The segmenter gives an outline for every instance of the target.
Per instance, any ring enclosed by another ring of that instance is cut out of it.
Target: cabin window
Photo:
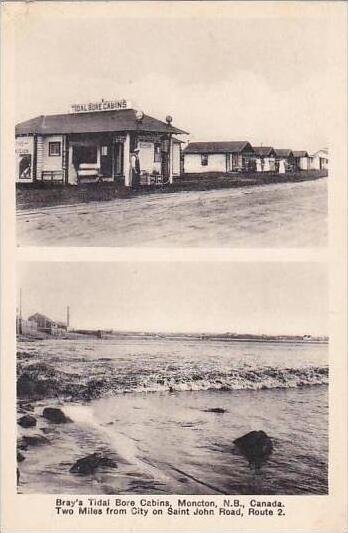
[[[208,164],[208,154],[201,154],[201,165],[203,166],[207,166]]]
[[[101,156],[107,156],[108,154],[108,146],[102,146],[101,149]]]
[[[61,154],[61,143],[59,142],[49,142],[49,156],[60,156]]]
[[[159,143],[155,143],[154,148],[154,162],[156,163],[160,163],[161,161],[161,144]]]

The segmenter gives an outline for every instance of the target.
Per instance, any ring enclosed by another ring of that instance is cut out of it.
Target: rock
[[[65,415],[61,409],[57,408],[54,408],[48,407],[43,409],[43,417],[50,421],[50,422],[58,424],[63,423],[71,422],[71,420],[67,417]]]
[[[36,421],[35,417],[34,417],[30,415],[23,415],[22,417],[18,419],[18,423],[21,427],[28,428],[36,426],[37,421]]]
[[[218,408],[212,408],[204,410],[204,412],[218,413],[222,413],[221,414],[226,412],[226,409],[217,407]]]
[[[30,446],[38,446],[42,445],[47,444],[49,443],[48,439],[42,435],[34,435],[28,436],[30,435],[24,435],[19,442],[18,446],[20,450],[25,450]]]
[[[254,466],[257,470],[265,462],[267,461],[273,450],[273,444],[271,439],[265,432],[261,430],[262,431],[252,431],[248,433],[241,437],[234,440],[234,443],[240,451],[249,461],[250,466]]]
[[[25,456],[18,450],[17,451],[17,462],[21,462],[25,460]]]
[[[94,453],[76,461],[74,465],[70,469],[70,473],[76,473],[86,475],[92,474],[99,467],[106,467],[117,468],[117,465],[115,461],[107,457],[102,456],[100,453]]]
[[[117,463],[113,459],[106,457],[102,457],[99,462],[98,467],[111,468],[117,468]]]
[[[54,380],[50,378],[44,379],[39,379],[36,375],[32,375],[28,373],[23,373],[17,380],[17,398],[41,399],[47,397],[52,397],[57,395],[58,391],[57,384]]]

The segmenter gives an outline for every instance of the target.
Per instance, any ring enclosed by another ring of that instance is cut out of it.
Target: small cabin
[[[316,153],[310,155],[309,160],[309,164],[311,169],[318,170],[326,170],[328,169],[329,159],[329,154],[327,149],[322,149],[315,152]]]
[[[251,170],[253,160],[254,152],[253,148],[248,141],[221,141],[217,142],[192,142],[187,145],[183,152],[184,162],[184,173],[223,172],[221,173],[238,172]]]
[[[293,151],[294,162],[295,170],[307,170],[310,168],[309,163],[309,155],[307,151],[303,150],[301,151]]]
[[[276,155],[275,151],[273,147],[261,146],[256,146],[258,147],[253,146],[254,151],[255,155],[255,170],[258,172],[274,172],[276,169]]]
[[[274,148],[275,155],[276,161],[276,167],[278,167],[280,162],[280,161],[284,161],[285,165],[287,171],[290,171],[294,169],[294,158],[293,151],[290,149],[284,149]]]

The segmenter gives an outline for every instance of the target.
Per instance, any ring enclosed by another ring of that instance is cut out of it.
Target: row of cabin
[[[55,321],[44,315],[39,313],[35,313],[26,319],[21,318],[17,316],[16,329],[18,334],[34,334],[37,332],[44,333],[50,335],[57,336],[64,335],[67,330],[67,325],[62,322]]]
[[[39,116],[16,125],[16,151],[17,159],[16,180],[20,183],[48,182],[74,185],[93,182],[112,181],[130,188],[135,178],[134,162],[137,158],[137,184],[146,185],[173,183],[174,179],[185,173],[220,172],[280,172],[314,169],[326,169],[328,165],[328,150],[321,150],[315,154],[309,155],[307,151],[295,151],[270,147],[254,147],[247,141],[215,142],[190,142],[183,151],[178,136],[188,133],[173,126],[171,117],[167,116],[164,122],[127,107],[127,108],[97,111],[77,112],[57,115]]]
[[[195,142],[189,143],[183,151],[183,167],[186,174],[194,173],[213,172],[221,172],[225,173],[234,172],[279,172],[281,173],[315,169],[316,170],[328,169],[328,149],[321,150],[311,155],[306,151],[294,151],[290,149],[280,149],[271,147],[259,146],[253,146],[247,141],[232,141],[230,142]]]
[[[181,141],[175,136],[187,133],[171,125],[172,119],[168,116],[165,122],[161,121],[130,108],[113,110],[70,113],[37,117],[18,124],[16,128],[17,183],[47,182],[76,185],[82,183],[105,181],[114,181],[127,186],[131,186],[134,175],[132,163],[136,151],[140,167],[140,184],[148,185],[162,183],[172,183],[175,176],[181,175]]]

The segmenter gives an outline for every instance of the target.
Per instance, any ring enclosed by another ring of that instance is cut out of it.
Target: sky
[[[214,262],[213,268],[211,262],[95,262],[91,263],[69,262],[25,262],[19,264],[18,287],[22,288],[23,317],[27,317],[36,312],[41,312],[56,320],[65,320],[67,304],[71,311],[71,326],[75,328],[109,328],[130,331],[195,332],[227,332],[269,334],[301,334],[328,335],[328,302],[326,265],[319,263],[250,263],[240,262],[222,263]]]
[[[38,115],[68,112],[71,104],[119,97],[131,100],[137,108],[161,120],[170,113],[176,126],[190,132],[190,140],[249,140],[252,144],[314,151],[328,145],[327,126],[330,116],[330,79],[334,61],[329,57],[327,43],[328,17],[303,17],[300,12],[288,18],[259,16],[262,11],[255,1],[250,16],[239,18],[236,10],[229,13],[228,1],[220,7],[219,17],[180,17],[182,6],[172,5],[171,17],[162,17],[161,4],[153,2],[151,16],[141,17],[124,15],[117,17],[117,3],[110,5],[108,17],[73,16],[68,7],[56,17],[46,15],[30,16],[30,6],[26,16],[18,18],[14,64],[16,83],[15,114],[18,122]]]

